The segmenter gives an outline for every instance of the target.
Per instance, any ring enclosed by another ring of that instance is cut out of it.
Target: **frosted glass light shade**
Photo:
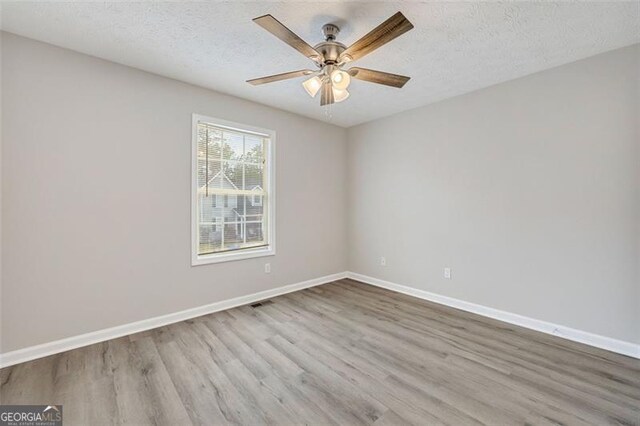
[[[315,97],[322,85],[322,81],[319,77],[315,76],[303,82],[302,84],[304,88],[311,97]]]
[[[333,87],[338,90],[345,90],[348,88],[351,79],[348,73],[341,70],[336,70],[331,73],[331,78]]]
[[[341,102],[347,99],[350,95],[348,91],[346,90],[339,90],[334,87],[332,89],[335,102]]]

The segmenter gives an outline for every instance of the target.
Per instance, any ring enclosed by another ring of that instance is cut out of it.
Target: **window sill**
[[[202,265],[226,262],[242,260],[266,256],[271,256],[275,255],[275,248],[271,247],[259,247],[261,248],[241,250],[236,252],[231,252],[198,256],[194,256],[192,259],[192,266],[198,266]]]

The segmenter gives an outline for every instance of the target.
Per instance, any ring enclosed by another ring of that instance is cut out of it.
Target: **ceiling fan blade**
[[[410,79],[410,77],[374,70],[356,67],[352,67],[347,72],[354,78],[361,80],[398,88],[402,88]]]
[[[322,86],[321,91],[321,101],[320,105],[323,106],[331,104],[333,104],[335,101],[332,88],[332,85],[330,81],[325,81]]]
[[[341,55],[341,60],[356,60],[361,58],[401,35],[413,28],[413,24],[399,11],[391,17],[360,39],[346,49]]]
[[[267,14],[253,19],[253,21],[284,42],[316,62],[320,60],[321,56],[316,50],[271,15]]]
[[[268,76],[263,77],[249,80],[246,81],[253,85],[259,85],[279,81],[309,75],[315,72],[311,70],[305,69],[306,70],[301,70],[289,72]]]

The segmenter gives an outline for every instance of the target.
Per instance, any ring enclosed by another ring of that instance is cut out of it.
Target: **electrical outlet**
[[[385,257],[381,257],[380,261],[380,265],[382,266],[386,266],[386,259]]]
[[[447,267],[445,267],[444,270],[444,278],[447,279],[451,279],[451,268]]]
[[[265,273],[270,273],[271,271],[271,267],[270,263],[265,263],[264,268]]]

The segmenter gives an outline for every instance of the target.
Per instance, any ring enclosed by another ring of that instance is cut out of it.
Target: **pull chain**
[[[325,106],[325,111],[324,109],[326,119],[329,121],[333,120],[332,119],[332,104],[329,104]]]
[[[206,137],[205,144],[205,196],[208,197],[209,195],[208,191],[209,177],[209,129],[207,125],[205,132]]]

